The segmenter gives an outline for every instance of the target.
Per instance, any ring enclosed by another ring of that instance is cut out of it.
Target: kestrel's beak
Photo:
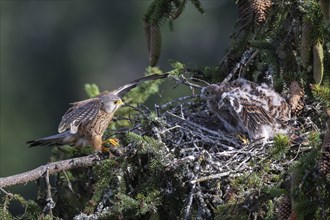
[[[124,105],[124,103],[120,98],[117,103],[117,105],[122,106],[120,105]]]

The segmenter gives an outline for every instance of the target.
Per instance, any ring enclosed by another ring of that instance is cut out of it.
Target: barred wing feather
[[[103,101],[99,98],[93,98],[91,99],[90,99],[78,102],[72,103],[72,105],[63,116],[58,128],[58,132],[61,133],[69,129],[72,134],[76,133],[81,123],[94,119],[95,117],[98,113],[101,107]]]

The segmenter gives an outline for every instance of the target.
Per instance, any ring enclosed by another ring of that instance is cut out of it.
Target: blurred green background
[[[110,90],[118,87],[129,81],[142,76],[148,64],[148,56],[145,42],[142,19],[147,8],[152,1],[147,0],[71,1],[73,0],[47,1],[0,0],[1,6],[1,107],[0,173],[0,177],[11,175],[26,171],[47,163],[49,160],[51,149],[47,147],[28,148],[25,142],[32,139],[57,133],[57,127],[61,117],[68,107],[68,103],[85,99],[84,83],[96,83],[103,90]],[[234,27],[236,16],[236,8],[233,0],[212,1],[201,1],[206,13],[202,15],[189,3],[180,17],[174,21],[174,32],[170,31],[166,23],[161,27],[162,33],[162,53],[158,64],[161,69],[165,71],[170,69],[168,60],[172,59],[191,64],[217,66],[230,42],[229,36]],[[30,183],[25,186],[19,186],[8,188],[12,192],[21,193],[28,198],[34,199],[36,195],[35,190],[35,184]]]

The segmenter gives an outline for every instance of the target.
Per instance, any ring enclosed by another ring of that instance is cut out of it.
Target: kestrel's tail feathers
[[[61,133],[33,140],[27,142],[25,142],[31,146],[28,147],[43,146],[51,146],[70,145],[74,145],[75,143],[75,137],[68,131]]]

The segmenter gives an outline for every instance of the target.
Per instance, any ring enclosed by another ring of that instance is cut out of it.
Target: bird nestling
[[[288,104],[283,97],[266,84],[259,85],[255,83],[242,78],[238,79],[223,85],[213,84],[202,89],[202,98],[206,99],[209,111],[215,114],[223,124],[224,128],[229,132],[240,133],[246,133],[251,140],[256,140],[264,138],[264,141],[273,138],[275,134],[280,133],[285,134],[289,131],[288,123],[290,119],[290,109]]]
[[[93,98],[73,103],[72,105],[63,116],[58,128],[58,134],[53,135],[26,142],[31,146],[49,146],[70,145],[79,147],[92,146],[95,151],[100,151],[102,146],[102,137],[105,130],[111,121],[114,114],[120,106],[124,104],[121,99],[124,95],[139,84],[146,81],[166,78],[168,74],[156,74],[144,77],[143,77],[133,81],[111,92],[104,92]]]

